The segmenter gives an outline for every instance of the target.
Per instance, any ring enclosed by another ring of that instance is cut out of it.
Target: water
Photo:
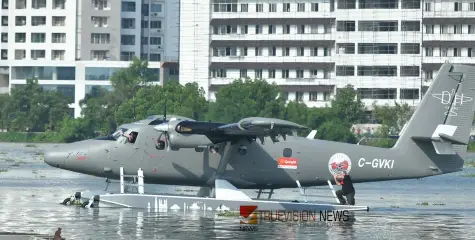
[[[36,145],[36,147],[27,147],[23,144],[0,143],[0,169],[7,168],[7,172],[0,172],[0,232],[34,233],[52,235],[58,227],[62,227],[62,236],[67,239],[202,239],[225,238],[242,239],[257,238],[290,239],[471,239],[475,234],[475,178],[463,175],[475,173],[475,169],[467,169],[463,172],[421,179],[356,184],[357,193],[356,197],[357,205],[370,205],[370,212],[356,212],[355,221],[329,225],[299,225],[283,223],[266,223],[259,225],[257,232],[240,232],[238,218],[220,217],[213,213],[179,212],[158,213],[132,209],[85,209],[77,207],[59,205],[61,201],[75,191],[104,189],[106,180],[49,167],[43,161],[39,152],[52,145]],[[174,193],[181,191],[196,191],[195,187],[147,186],[146,190]],[[301,200],[298,190],[294,189],[275,190],[275,198],[294,199]],[[333,201],[328,188],[322,187],[318,194],[329,196],[324,200]],[[1,237],[1,239],[32,239],[32,237],[14,238]],[[428,202],[429,206],[417,205],[422,202]],[[254,197],[254,191],[244,191]],[[118,188],[117,184],[111,184],[110,188]]]

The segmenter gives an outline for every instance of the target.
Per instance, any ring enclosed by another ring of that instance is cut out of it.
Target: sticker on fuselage
[[[278,168],[287,169],[297,169],[298,163],[298,159],[296,158],[291,158],[281,157],[279,158],[278,159]]]
[[[345,172],[349,173],[351,169],[351,161],[349,157],[346,154],[342,153],[336,153],[330,158],[328,167],[331,174],[334,175],[341,173],[343,171],[347,171]]]

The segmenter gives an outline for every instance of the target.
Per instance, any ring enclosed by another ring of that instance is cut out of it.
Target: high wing
[[[253,139],[258,138],[263,141],[264,137],[269,136],[274,142],[278,141],[277,137],[280,136],[285,140],[288,134],[296,135],[297,130],[308,129],[308,128],[290,121],[272,118],[252,117],[245,118],[236,123],[227,124],[223,124],[199,122],[183,121],[177,124],[176,131],[183,134],[195,134],[206,135],[213,143],[217,143],[227,141],[236,140],[244,137]],[[210,127],[206,129],[205,124]]]

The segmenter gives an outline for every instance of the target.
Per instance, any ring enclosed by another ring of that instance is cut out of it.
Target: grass
[[[473,174],[467,174],[461,176],[468,177],[475,177],[475,173],[471,173]]]
[[[427,206],[430,204],[427,202],[422,202],[420,203],[415,204],[417,205]]]

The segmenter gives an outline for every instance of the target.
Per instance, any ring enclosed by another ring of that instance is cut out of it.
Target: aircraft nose
[[[44,162],[53,167],[54,167],[58,168],[64,166],[65,160],[67,156],[66,156],[64,152],[51,150],[49,150],[44,153]]]

